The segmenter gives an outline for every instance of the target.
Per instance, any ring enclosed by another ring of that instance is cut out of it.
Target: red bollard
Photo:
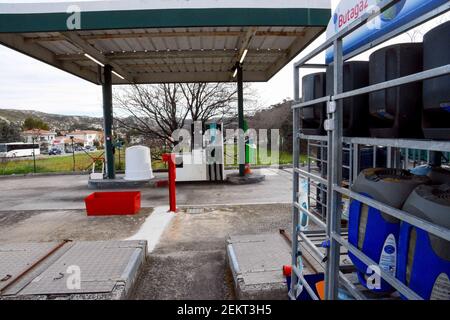
[[[292,274],[292,266],[288,265],[284,265],[282,269],[283,271],[283,275],[286,277],[290,277]]]
[[[163,161],[168,163],[169,185],[169,196],[170,208],[170,212],[177,212],[176,203],[176,158],[175,154],[164,154],[163,157]]]

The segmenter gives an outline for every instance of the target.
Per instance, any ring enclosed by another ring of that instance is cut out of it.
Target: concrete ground
[[[289,204],[281,205],[268,205],[231,206],[219,208],[205,208],[203,213],[190,214],[186,212],[179,213],[161,239],[159,244],[152,253],[143,272],[137,282],[138,283],[134,299],[155,299],[206,300],[210,299],[219,300],[234,299],[232,275],[228,268],[226,260],[226,241],[230,235],[240,235],[278,232],[280,228],[286,229],[290,228],[291,220],[291,208]]]
[[[0,211],[61,210],[84,209],[84,198],[93,191],[87,188],[88,175],[64,175],[60,176],[16,177],[0,178]],[[292,195],[290,191],[292,187],[292,179],[290,171],[266,169],[264,170],[255,170],[255,172],[263,172],[266,176],[266,181],[257,185],[243,185],[235,186],[224,183],[178,183],[177,188],[177,205],[199,205],[261,203],[286,203],[291,201]],[[152,208],[159,206],[168,205],[168,191],[164,188],[142,188],[142,206]],[[163,174],[156,177],[164,178]]]
[[[139,214],[135,216],[97,217],[87,217],[85,210],[53,210],[31,211],[0,211],[0,244],[11,243],[38,242],[45,242],[62,241],[67,239],[77,241],[87,241],[120,240],[128,238],[137,232],[146,219],[154,209],[148,208],[143,208]]]
[[[279,228],[290,229],[290,209],[292,178],[290,170],[276,170],[268,169],[255,171],[266,175],[266,181],[255,185],[236,185],[209,183],[181,184],[177,185],[177,198],[180,211],[162,235],[159,244],[151,254],[139,280],[133,297],[137,299],[233,299],[232,278],[226,266],[226,240],[229,235],[251,234],[277,232]],[[118,240],[127,239],[136,234],[152,214],[154,208],[168,205],[168,190],[164,188],[141,188],[143,209],[139,215],[131,217],[86,217],[84,209],[84,198],[93,191],[87,188],[87,175],[70,176],[9,177],[0,179],[0,243],[35,242],[46,242],[66,239],[77,240]]]

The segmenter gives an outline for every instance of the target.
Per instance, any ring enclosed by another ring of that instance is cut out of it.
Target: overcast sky
[[[101,87],[88,82],[21,54],[0,45],[0,108],[29,109],[52,113],[75,115],[81,115],[102,116],[102,110]],[[259,95],[261,106],[266,107],[280,102],[284,99],[292,96],[292,62],[266,83],[253,84]],[[325,40],[324,34],[316,40],[309,48],[298,57],[294,61]],[[22,0],[19,2],[70,2],[66,0],[46,0],[32,1]],[[401,41],[409,41],[407,36],[403,36],[397,39],[391,40],[390,44]],[[431,21],[424,29],[429,29],[436,25],[436,21]],[[5,0],[0,0],[0,3],[16,3],[19,1]],[[332,0],[333,9],[339,1]],[[323,62],[323,57],[319,57],[315,62]],[[368,54],[364,54],[360,59],[367,59]],[[450,18],[448,13],[446,19]]]

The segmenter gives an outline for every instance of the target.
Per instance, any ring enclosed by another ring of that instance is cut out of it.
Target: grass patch
[[[61,156],[55,156],[36,159],[36,173],[68,172],[75,171],[81,172],[90,170],[93,162],[90,156],[84,153],[77,153],[75,156],[75,166],[73,158],[72,154]],[[4,175],[19,174],[26,174],[34,172],[34,163],[33,159],[25,159],[27,160],[19,159],[6,159],[0,160],[0,174]],[[97,157],[101,155],[101,151],[89,154],[93,157]]]
[[[293,160],[292,153],[283,151],[274,153],[273,158],[271,150],[269,150],[258,147],[257,152],[253,165],[269,165],[276,164],[283,165],[292,164]],[[225,157],[227,166],[238,166],[238,157],[237,146],[234,146],[234,153],[227,148],[225,148]]]
[[[69,154],[62,156],[53,156],[36,159],[36,173],[50,173],[79,172],[88,172],[92,170],[92,166],[94,162],[93,158],[100,158],[104,155],[102,150],[88,154],[81,152],[75,154],[75,166],[74,164],[73,155]],[[33,159],[0,159],[0,175],[27,174],[35,173]],[[119,158],[119,153],[116,149],[115,158],[115,166],[116,170],[121,171],[125,170],[125,152],[123,149],[120,153],[120,161]],[[162,169],[166,168],[165,163],[157,160],[152,162],[153,169]],[[96,172],[101,172],[102,165],[100,160],[96,164]]]

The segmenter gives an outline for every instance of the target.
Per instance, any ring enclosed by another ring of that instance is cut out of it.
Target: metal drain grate
[[[204,208],[188,208],[186,211],[187,214],[201,214],[205,212]]]

